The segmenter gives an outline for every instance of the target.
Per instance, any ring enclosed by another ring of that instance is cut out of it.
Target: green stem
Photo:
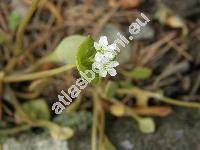
[[[98,117],[97,119],[98,115],[97,106],[96,100],[96,96],[94,96],[93,101],[93,106],[94,104],[93,109],[93,119],[92,132],[92,136],[91,141],[92,147],[91,145],[92,149],[92,150],[96,150],[97,148],[97,125]]]
[[[14,128],[8,129],[2,129],[0,130],[0,134],[1,136],[6,135],[13,135],[23,131],[29,130],[31,128],[30,125],[22,125]]]
[[[118,93],[121,94],[129,94],[134,96],[140,94],[140,95],[144,95],[144,94],[148,96],[150,98],[154,98],[166,103],[168,103],[174,105],[186,107],[195,108],[200,108],[200,103],[192,102],[187,102],[181,101],[174,99],[166,97],[157,93],[155,93],[147,91],[134,87],[135,88],[127,89],[122,89],[118,90]]]
[[[18,82],[26,81],[35,80],[37,79],[50,77],[61,73],[71,69],[75,67],[75,65],[65,65],[63,66],[55,69],[39,72],[29,74],[19,75],[12,75],[4,78],[4,80],[3,80],[5,83]]]
[[[16,37],[16,44],[15,55],[17,56],[21,54],[22,53],[22,49],[23,37],[25,30],[31,18],[36,10],[38,5],[41,0],[33,0],[32,4],[27,14],[24,19],[19,26]]]
[[[193,102],[189,102],[179,101],[171,98],[165,97],[161,95],[162,96],[158,95],[157,96],[155,95],[154,94],[154,98],[159,98],[161,102],[162,101],[166,103],[170,103],[169,104],[181,106],[186,107],[196,108],[200,108],[200,103]]]

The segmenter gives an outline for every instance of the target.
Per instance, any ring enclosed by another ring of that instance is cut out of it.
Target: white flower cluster
[[[93,65],[91,66],[96,70],[98,70],[99,74],[102,77],[106,77],[108,73],[109,74],[112,76],[115,76],[117,73],[114,67],[118,66],[119,64],[118,62],[114,60],[117,54],[116,50],[118,45],[114,44],[109,45],[108,42],[107,37],[105,36],[101,36],[99,42],[100,43],[94,42],[94,46],[97,52],[95,56]]]

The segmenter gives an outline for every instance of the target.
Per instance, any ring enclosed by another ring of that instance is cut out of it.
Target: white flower
[[[100,43],[94,42],[94,46],[97,51],[96,55],[95,56],[95,61],[100,62],[102,59],[107,58],[111,60],[112,59],[116,56],[117,52],[116,54],[116,50],[115,52],[117,46],[115,45],[117,44],[114,44],[108,45],[108,41],[106,36],[101,36],[99,42]]]
[[[107,73],[111,75],[111,76],[115,76],[117,73],[115,69],[113,68],[119,65],[120,64],[116,61],[111,61],[107,59],[104,59],[99,62],[94,62],[92,66],[94,68],[98,70],[99,71],[99,75],[102,77],[106,77],[107,75]]]

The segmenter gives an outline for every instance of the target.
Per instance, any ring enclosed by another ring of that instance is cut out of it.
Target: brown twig
[[[18,82],[28,81],[37,79],[44,78],[56,75],[71,69],[75,67],[74,65],[65,65],[63,66],[55,69],[44,71],[34,73],[19,75],[14,75],[8,76],[3,79],[3,82],[7,83]]]
[[[20,55],[23,51],[22,47],[23,43],[23,36],[27,26],[29,22],[37,8],[39,3],[42,1],[40,0],[34,0],[32,3],[32,4],[27,14],[19,26],[16,37],[16,43],[15,48],[16,46],[15,52],[15,56],[16,56]]]
[[[38,7],[47,9],[56,17],[58,24],[62,24],[64,21],[64,20],[59,10],[51,1],[47,0],[43,0],[43,2],[38,5],[40,6]],[[31,0],[24,0],[25,3],[29,5],[31,5]]]

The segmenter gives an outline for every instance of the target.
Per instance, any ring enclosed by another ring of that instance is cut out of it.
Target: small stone
[[[23,135],[16,139],[15,138],[11,138],[7,139],[3,145],[3,150],[69,150],[68,147],[68,143],[65,141],[59,141],[53,140],[49,135],[47,138],[47,135],[43,136],[37,135]]]

